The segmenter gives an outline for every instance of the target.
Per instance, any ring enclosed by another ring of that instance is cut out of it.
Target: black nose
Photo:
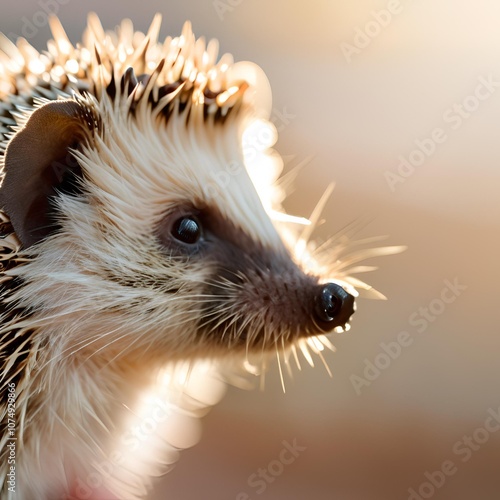
[[[315,317],[321,328],[328,331],[338,326],[344,327],[355,311],[355,301],[354,297],[338,284],[333,283],[329,283],[320,287],[315,298],[315,305],[314,309]]]

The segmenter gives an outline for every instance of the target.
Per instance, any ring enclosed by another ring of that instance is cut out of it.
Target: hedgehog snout
[[[318,287],[314,300],[314,305],[312,313],[315,320],[320,327],[326,331],[331,330],[336,327],[343,327],[348,323],[355,310],[355,297],[349,293],[341,286],[335,283],[327,283]]]

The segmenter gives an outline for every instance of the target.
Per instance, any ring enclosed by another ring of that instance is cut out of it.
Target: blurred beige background
[[[145,31],[155,12],[164,13],[162,35],[179,34],[184,20],[191,19],[196,34],[219,38],[222,51],[231,51],[237,60],[254,60],[265,70],[273,86],[274,109],[287,116],[281,127],[278,149],[288,159],[288,169],[308,159],[287,205],[291,212],[308,216],[327,183],[335,179],[336,188],[327,210],[328,220],[322,234],[333,233],[357,218],[370,220],[359,236],[389,234],[388,244],[408,244],[407,253],[376,261],[382,268],[366,278],[390,298],[387,302],[360,300],[351,332],[332,337],[338,351],[327,358],[334,375],[331,380],[322,367],[304,369],[282,394],[276,367],[271,370],[265,392],[232,390],[205,420],[203,439],[198,446],[183,453],[178,466],[159,484],[155,499],[251,500],[385,500],[431,498],[438,500],[491,500],[500,498],[500,437],[494,417],[499,411],[500,339],[495,300],[499,280],[500,230],[500,4],[491,0],[462,1],[361,0],[353,1],[242,0],[130,1],[25,0],[3,3],[0,30],[7,34],[28,35],[35,46],[42,48],[49,35],[42,9],[56,6],[72,41],[78,41],[89,9],[97,11],[106,27],[112,27],[123,17],[132,17],[137,28]],[[388,362],[380,343],[390,344],[405,330],[412,342]],[[285,442],[295,442],[300,449],[293,462],[281,467],[277,462]],[[368,362],[386,367],[377,374],[373,368],[364,374]],[[418,166],[399,167],[404,158]]]

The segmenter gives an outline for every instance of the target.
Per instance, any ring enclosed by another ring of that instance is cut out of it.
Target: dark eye
[[[174,224],[171,231],[172,235],[178,240],[184,243],[189,244],[194,244],[200,239],[201,235],[201,227],[198,219],[193,216],[186,216],[177,220]]]

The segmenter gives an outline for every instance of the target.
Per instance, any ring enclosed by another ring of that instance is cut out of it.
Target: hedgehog
[[[344,234],[316,244],[311,237],[331,189],[327,191],[309,219],[285,213],[286,177],[281,175],[283,160],[273,148],[278,135],[270,120],[272,105],[269,82],[261,69],[251,62],[234,62],[229,54],[218,57],[218,41],[195,38],[188,21],[179,36],[159,41],[161,17],[156,15],[147,33],[135,31],[130,20],[124,20],[114,31],[105,31],[96,15],[90,13],[82,42],[73,46],[56,16],[49,19],[52,35],[46,51],[40,52],[22,38],[15,43],[0,36],[0,486],[2,498],[43,499],[115,498],[120,500],[146,498],[157,478],[173,466],[181,450],[197,442],[199,420],[222,396],[227,383],[242,383],[247,373],[262,378],[272,358],[278,361],[280,375],[303,356],[309,363],[326,348],[334,349],[326,334],[348,330],[358,291],[380,298],[380,294],[351,274],[375,268],[354,265],[365,258],[399,252],[399,247],[357,249]]]

